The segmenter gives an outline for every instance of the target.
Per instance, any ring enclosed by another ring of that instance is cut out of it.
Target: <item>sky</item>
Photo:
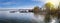
[[[50,0],[0,0],[0,8],[32,8],[36,6],[42,7],[47,1],[52,1]],[[59,2],[56,0],[52,0],[56,2],[55,3]]]

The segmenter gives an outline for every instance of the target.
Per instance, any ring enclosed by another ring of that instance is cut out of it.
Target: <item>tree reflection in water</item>
[[[40,13],[34,13],[33,23],[58,23],[58,20],[57,17],[54,16],[54,15],[50,15],[50,16],[49,15],[44,15],[42,14],[42,15]],[[54,17],[53,16],[54,16]]]
[[[33,23],[44,23],[44,16],[39,14],[40,13],[34,13]]]

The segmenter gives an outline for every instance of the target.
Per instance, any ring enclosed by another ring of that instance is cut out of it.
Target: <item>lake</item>
[[[9,13],[9,11],[0,11],[0,23],[45,23],[44,20],[45,16],[43,15],[35,14],[31,12],[29,13],[18,13],[20,12],[13,13]],[[52,19],[52,22],[49,23],[58,23],[58,20],[56,19]]]

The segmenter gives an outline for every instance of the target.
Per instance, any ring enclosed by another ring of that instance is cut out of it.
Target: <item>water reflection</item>
[[[44,14],[41,15],[40,13],[34,13],[35,21],[38,23],[59,23],[58,16],[50,15],[51,16]]]
[[[37,22],[35,23],[44,23],[44,15],[40,15],[39,13],[34,13],[34,17],[33,20]]]
[[[40,13],[10,13],[7,11],[0,11],[0,23],[45,23],[45,17],[48,17],[44,15],[40,15]],[[53,18],[51,15],[50,19],[51,19],[49,23],[54,23],[52,22],[57,23],[58,23],[58,19],[57,18]]]

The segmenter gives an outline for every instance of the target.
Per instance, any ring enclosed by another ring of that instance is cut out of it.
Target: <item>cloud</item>
[[[33,1],[42,2],[46,3],[50,1],[53,2],[59,2],[60,0],[31,0]]]
[[[5,5],[8,5],[17,4],[14,2],[6,2],[1,4]]]
[[[0,3],[0,7],[3,8],[9,8],[15,6],[16,6],[17,3],[15,2],[2,2],[4,3]]]
[[[31,0],[33,1],[42,2],[46,2],[48,0]]]
[[[34,5],[30,5],[28,6],[20,6],[16,7],[6,8],[0,8],[1,9],[33,9],[34,7]]]
[[[45,4],[45,3],[50,2],[56,6],[54,7],[58,7],[60,0],[31,0],[34,1],[41,2]]]

